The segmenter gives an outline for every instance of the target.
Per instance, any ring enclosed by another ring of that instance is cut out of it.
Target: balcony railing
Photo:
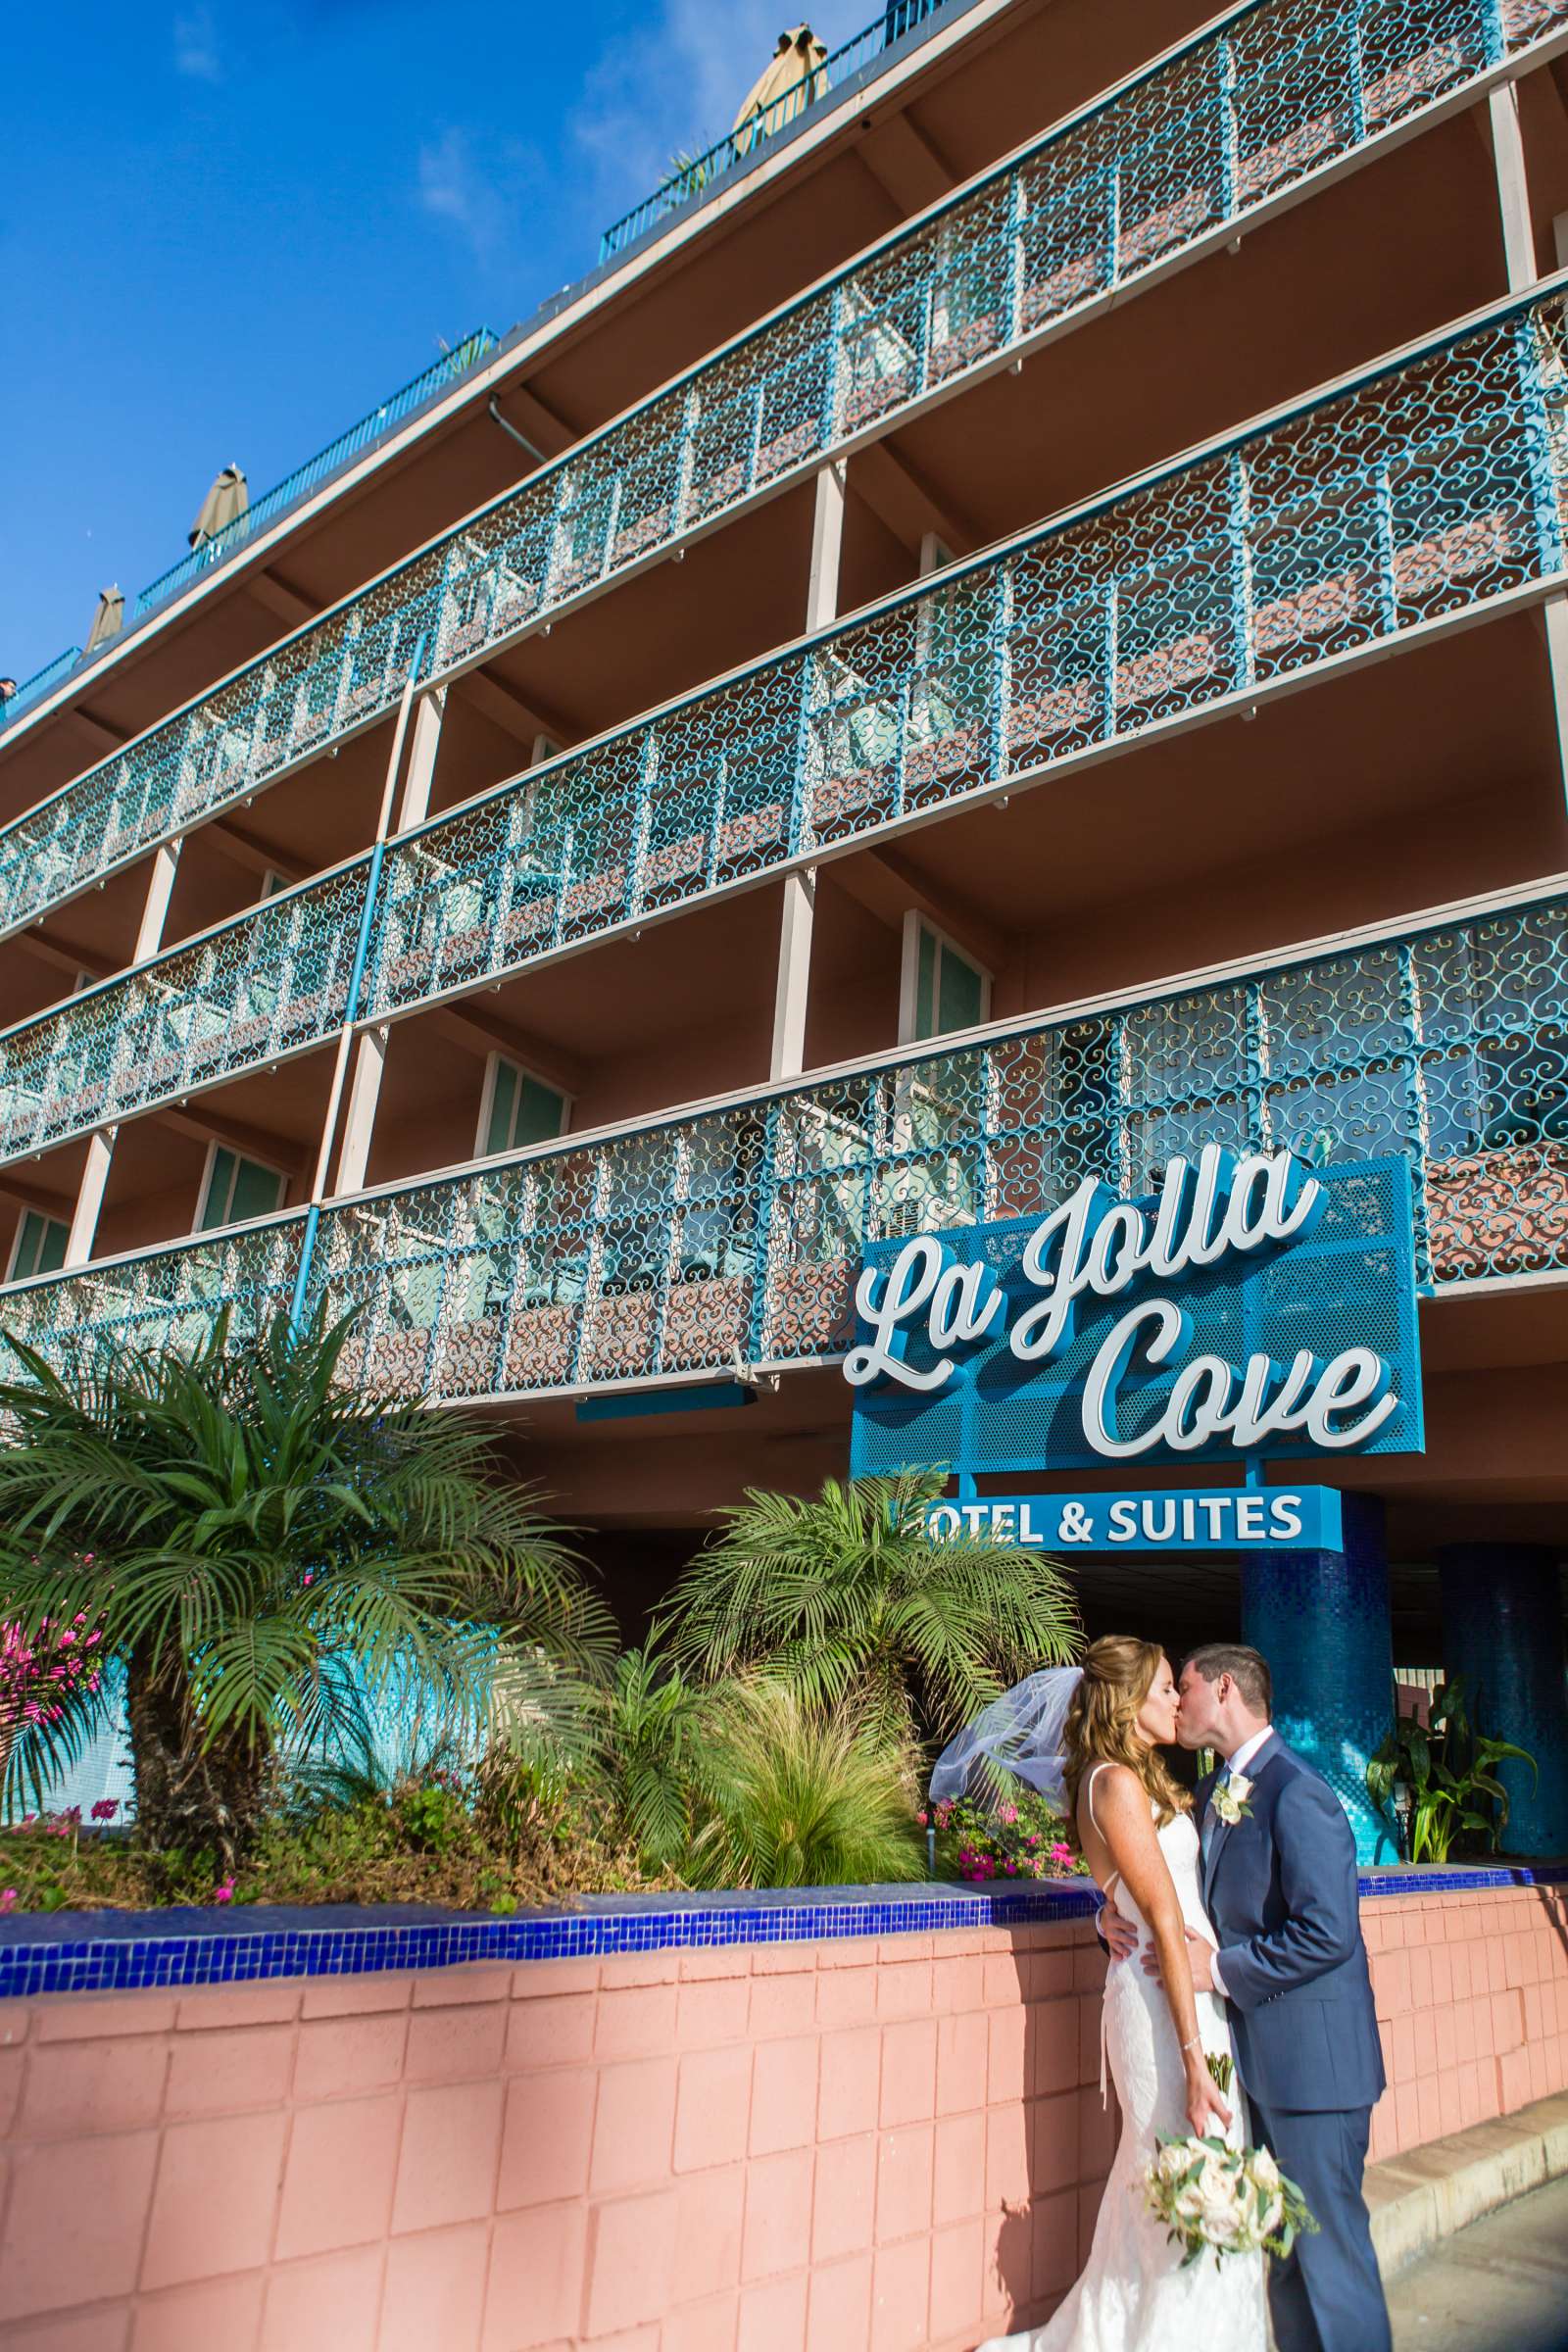
[[[585,749],[556,760],[387,845],[371,911],[360,1015],[382,1020],[612,930],[1004,786],[1041,781],[1120,742],[1254,698],[1278,682],[1562,577],[1568,460],[1568,289],[1503,306],[1478,325],[1047,527]],[[368,861],[362,859],[0,1037],[0,1157],[21,1153],[325,1037],[344,1018],[342,989],[318,978],[358,924]]]
[[[1131,1195],[1171,1156],[1214,1140],[1235,1149],[1292,1150],[1314,1166],[1399,1152],[1411,1167],[1418,1279],[1428,1294],[1474,1280],[1568,1268],[1568,896],[1554,896],[1366,942],[1338,952],[843,1071],[815,1084],[760,1093],[607,1138],[536,1148],[442,1178],[282,1218],[12,1289],[2,1297],[6,1324],[58,1362],[102,1341],[194,1340],[226,1305],[241,1332],[274,1302],[365,1310],[352,1369],[366,1382],[455,1398],[562,1390],[836,1354],[848,1345],[854,1276],[868,1242],[1029,1212],[1093,1175]]]
[[[367,448],[447,389],[496,348],[499,338],[487,327],[479,327],[276,485],[251,502],[246,510],[132,598],[125,626],[132,627],[244,545],[257,530],[270,524]],[[0,704],[0,724],[67,677],[81,660],[81,648],[73,646],[22,686],[8,704]]]
[[[0,832],[0,929],[22,923],[166,837],[259,790],[287,767],[388,712],[411,676],[416,646],[428,636],[430,671],[449,671],[534,628],[548,614],[751,498],[773,491],[850,440],[869,434],[1174,258],[1442,101],[1459,105],[1480,77],[1568,30],[1568,0],[1367,0],[1357,8],[1310,0],[1253,0],[1225,24],[1053,133],[561,460],[426,550]]]
[[[392,846],[374,914],[366,1008],[383,1014],[648,914],[1076,759],[1441,617],[1562,573],[1566,296],[1515,308],[1408,363],[966,566],[592,747],[557,760]]]
[[[938,13],[948,0],[891,0],[873,21],[828,56],[809,81],[797,84],[762,112],[696,157],[682,160],[652,194],[614,222],[601,237],[600,262],[607,262],[729,174],[791,123],[803,121],[810,107],[877,63],[904,35]]]
[[[47,694],[73,670],[81,657],[81,647],[72,646],[20,684],[10,697],[0,702],[0,726],[21,715],[24,710]]]
[[[252,502],[248,509],[135,596],[133,612],[137,620],[164,605],[216,564],[222,562],[261,528],[271,523],[358,455],[466,374],[496,348],[499,337],[482,325],[273,487]]]
[[[57,1009],[0,1034],[0,1160],[23,1156],[250,1068],[275,1061],[337,1028],[343,1021],[370,869],[368,857],[307,886],[280,895],[189,944],[67,1001]]]

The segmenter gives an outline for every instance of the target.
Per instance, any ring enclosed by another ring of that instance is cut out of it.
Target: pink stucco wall
[[[0,2008],[0,2125],[5,2129],[0,2343],[19,2352],[957,2352],[1003,2322],[1045,2314],[1070,2278],[1089,2236],[1116,2128],[1097,2092],[1099,1951],[1086,1925],[398,1974],[173,1994],[55,1995]],[[1392,2078],[1373,2142],[1380,2156],[1568,2085],[1568,1908],[1563,1889],[1371,1899],[1364,1907]]]

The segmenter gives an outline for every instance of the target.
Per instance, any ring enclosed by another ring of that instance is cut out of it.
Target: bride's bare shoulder
[[[1148,1807],[1148,1797],[1138,1774],[1124,1763],[1106,1760],[1094,1764],[1084,1775],[1079,1791],[1079,1816],[1088,1812],[1098,1828]]]

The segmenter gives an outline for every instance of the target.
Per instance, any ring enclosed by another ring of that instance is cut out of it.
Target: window
[[[6,1280],[16,1283],[63,1268],[70,1229],[66,1223],[30,1209],[24,1211],[19,1225]]]
[[[268,1215],[281,1208],[287,1181],[282,1173],[249,1159],[227,1148],[212,1145],[195,1231],[203,1232]]]
[[[908,1044],[975,1026],[989,1018],[991,975],[960,952],[952,940],[912,909],[905,917],[903,977],[901,991],[899,1043]]]
[[[568,1098],[542,1083],[501,1054],[492,1054],[487,1060],[483,1099],[475,1148],[477,1156],[486,1157],[527,1145],[551,1140],[564,1132],[567,1121]]]

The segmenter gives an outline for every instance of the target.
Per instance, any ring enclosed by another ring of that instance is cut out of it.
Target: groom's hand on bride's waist
[[[1112,1894],[1104,1898],[1096,1923],[1098,1931],[1113,1962],[1132,1957],[1138,1948],[1139,1936],[1138,1928],[1118,1911]]]
[[[1194,1990],[1223,1994],[1223,1988],[1216,1981],[1213,1971],[1215,1948],[1209,1941],[1189,1927],[1186,1935]],[[1146,1974],[1157,1981],[1161,1973],[1156,1949],[1152,1945],[1144,1954],[1142,1964]]]

